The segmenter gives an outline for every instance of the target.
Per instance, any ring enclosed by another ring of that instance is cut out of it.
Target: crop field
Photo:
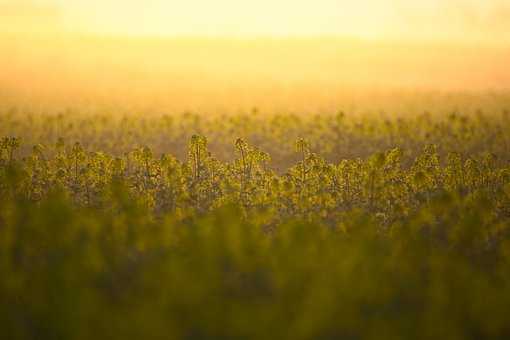
[[[461,340],[510,339],[510,0],[259,0],[255,1],[213,0],[0,0],[0,340]]]
[[[510,96],[503,93],[446,96],[428,94],[434,101],[430,108],[421,107],[423,93],[395,98],[416,104],[400,114],[360,107],[357,113],[341,110],[319,114],[265,113],[256,108],[237,113],[207,115],[191,112],[179,114],[109,114],[77,108],[42,113],[27,107],[4,107],[0,118],[0,206],[0,319],[6,339],[135,339],[281,338],[286,339],[505,338],[509,336],[510,270]]]

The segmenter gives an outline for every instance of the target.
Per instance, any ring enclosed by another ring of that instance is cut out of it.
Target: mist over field
[[[0,84],[3,95],[12,98],[28,98],[65,105],[68,100],[95,100],[145,104],[154,100],[166,107],[181,110],[202,107],[206,102],[210,107],[269,106],[291,105],[298,108],[303,101],[315,108],[336,106],[342,98],[353,92],[389,92],[398,90],[427,91],[469,91],[506,90],[510,85],[510,70],[507,66],[510,50],[505,47],[483,47],[464,45],[411,44],[342,40],[334,38],[298,39],[269,38],[252,40],[163,39],[107,38],[66,35],[53,39],[26,37],[22,39],[10,36],[1,40],[0,66],[2,73]]]
[[[508,7],[505,1],[406,2],[362,1],[355,4],[322,0],[317,4],[291,5],[285,1],[275,4],[263,1],[251,5],[250,10],[225,0],[209,4],[197,1],[178,7],[176,3],[153,0],[146,3],[114,1],[4,1],[0,5],[0,72],[0,95],[12,101],[30,98],[31,102],[65,106],[71,101],[113,102],[127,106],[153,106],[178,111],[203,108],[232,110],[254,106],[300,110],[331,108],[357,93],[388,93],[398,91],[504,91],[510,87],[508,23],[505,19]],[[324,31],[312,29],[320,26]]]

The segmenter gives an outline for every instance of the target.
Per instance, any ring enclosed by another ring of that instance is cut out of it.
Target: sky
[[[269,106],[281,99],[281,103],[306,102],[316,105],[329,105],[339,99],[337,94],[345,89],[408,89],[465,90],[510,89],[510,0],[165,0],[0,0],[0,92],[33,100],[33,95],[59,103],[80,98],[99,100],[138,98],[144,103],[164,102],[184,110],[191,103],[216,103],[234,108],[268,101]],[[175,39],[152,39],[156,37],[179,37]]]
[[[368,38],[459,40],[488,40],[498,42],[510,42],[510,0],[320,0],[214,0],[39,0],[0,0],[0,15],[13,12],[6,12],[5,7],[34,8],[34,17],[44,8],[51,6],[58,9],[61,27],[74,31],[84,31],[104,34],[182,36],[317,36],[329,35]]]

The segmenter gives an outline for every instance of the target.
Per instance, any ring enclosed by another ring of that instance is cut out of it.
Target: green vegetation
[[[0,336],[7,339],[397,339],[507,339],[510,335],[510,144],[510,115],[501,104],[486,112],[468,107],[444,114],[439,112],[403,115],[338,113],[309,116],[286,114],[263,115],[255,110],[247,114],[210,116],[196,114],[140,116],[76,113],[42,115],[11,109],[0,114],[0,156]]]

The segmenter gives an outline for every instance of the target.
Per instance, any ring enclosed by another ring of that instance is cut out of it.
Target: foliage
[[[342,115],[321,117],[324,126],[309,134],[289,116],[274,117],[272,136],[258,146],[248,138],[232,139],[228,153],[216,140],[230,123],[215,122],[215,134],[207,139],[199,133],[190,134],[186,155],[171,155],[148,143],[129,148],[133,141],[123,135],[115,146],[104,131],[92,134],[89,140],[69,140],[77,131],[27,145],[27,135],[0,139],[0,336],[7,339],[208,339],[212,338],[277,339],[470,339],[510,337],[507,312],[510,307],[510,175],[507,136],[496,133],[509,127],[495,124],[488,117],[450,116],[443,120],[424,115],[382,124],[376,117],[357,128]],[[344,148],[356,129],[363,130],[372,152],[336,160],[331,155]],[[274,151],[292,123],[300,133],[290,150]],[[55,119],[50,116],[26,127],[41,137],[41,126],[52,127]],[[387,132],[403,142],[369,144]],[[345,133],[340,142],[330,136],[335,120]],[[142,122],[136,130],[145,138],[158,129],[155,124],[147,132]],[[418,137],[421,130],[437,134],[434,138]],[[108,130],[108,123],[97,122],[96,130]],[[465,144],[451,142],[461,140],[450,133],[463,135]],[[72,118],[60,117],[58,125]],[[10,125],[15,120],[3,117]]]

